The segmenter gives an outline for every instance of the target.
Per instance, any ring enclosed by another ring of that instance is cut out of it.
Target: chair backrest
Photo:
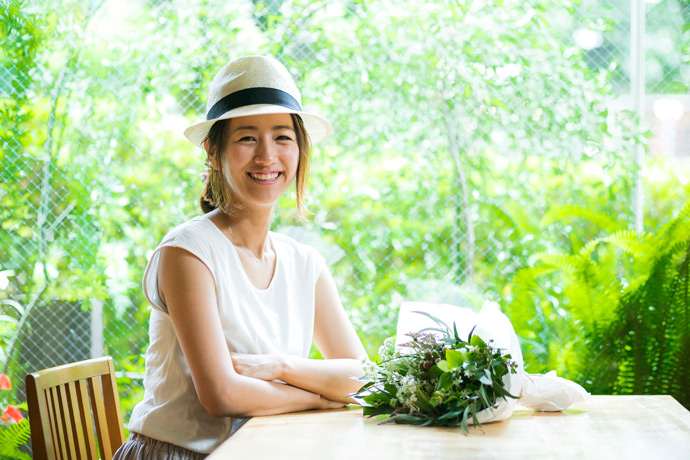
[[[26,375],[25,381],[31,431],[31,440],[34,459],[64,460],[100,458],[110,460],[116,449],[124,443],[124,430],[112,358],[104,357],[64,365]]]

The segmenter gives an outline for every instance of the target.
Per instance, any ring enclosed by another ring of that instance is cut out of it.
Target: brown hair
[[[231,119],[225,119],[214,123],[204,141],[208,140],[207,162],[209,166],[205,177],[204,186],[199,201],[202,212],[207,213],[218,208],[227,213],[232,213],[233,205],[227,184],[223,177],[222,166],[223,157],[219,154],[224,151],[228,141],[227,137]],[[307,131],[300,116],[296,114],[290,114],[292,119],[299,151],[298,166],[295,181],[297,207],[299,216],[304,217],[305,212],[308,212],[303,202],[309,170],[310,154],[311,147]],[[215,157],[219,160],[218,169],[211,167],[210,162]]]

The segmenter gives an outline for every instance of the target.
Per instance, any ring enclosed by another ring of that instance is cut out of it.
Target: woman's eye
[[[279,136],[278,136],[277,140],[284,141],[290,141],[292,140],[289,136],[283,135]]]
[[[254,141],[254,138],[250,136],[246,136],[241,138],[240,137],[240,142],[250,142]]]

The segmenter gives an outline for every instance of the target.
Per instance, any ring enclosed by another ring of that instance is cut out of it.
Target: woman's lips
[[[272,183],[276,181],[281,174],[281,172],[270,171],[266,172],[248,172],[249,177],[258,182],[265,183]]]

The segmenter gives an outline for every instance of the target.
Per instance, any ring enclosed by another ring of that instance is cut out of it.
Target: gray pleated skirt
[[[207,454],[192,451],[182,447],[166,442],[153,439],[138,433],[132,432],[126,442],[118,449],[114,455],[113,460],[201,460],[207,457]]]

